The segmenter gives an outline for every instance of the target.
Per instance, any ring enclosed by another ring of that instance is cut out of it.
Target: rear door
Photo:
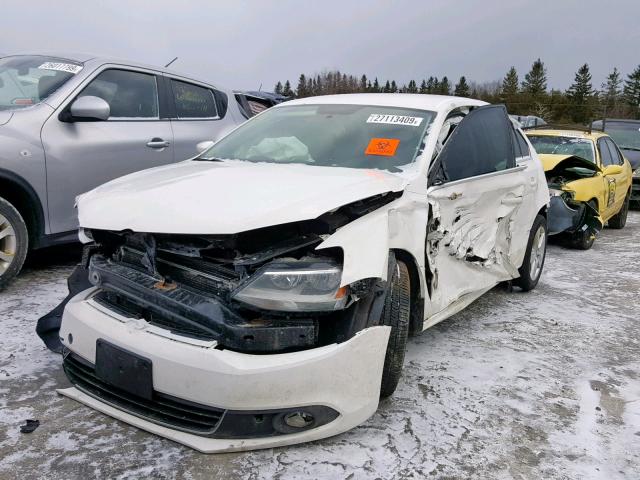
[[[514,130],[502,106],[485,106],[473,111],[456,127],[440,154],[433,163],[429,173],[428,199],[431,207],[427,245],[431,299],[431,313],[436,314],[467,295],[487,290],[497,283],[517,276],[535,214],[535,204],[530,197],[531,188],[525,165],[517,166]],[[528,155],[518,150],[520,158]]]
[[[623,171],[617,175],[613,176],[615,180],[615,200],[613,203],[613,207],[612,215],[615,215],[622,207],[631,184],[630,171],[625,166],[624,158],[611,138],[604,138],[604,141],[610,151],[612,160],[612,164],[623,166]]]
[[[77,217],[74,207],[75,197],[108,181],[132,172],[173,162],[173,136],[169,119],[162,118],[158,76],[153,72],[140,69],[120,67],[105,67],[99,71],[49,118],[43,127],[41,135],[46,157],[49,216],[52,233],[71,231],[77,228]],[[110,105],[110,118],[105,121],[63,121],[70,106],[77,98],[90,95],[102,98]]]
[[[237,123],[228,109],[228,100],[227,95],[214,89],[207,85],[184,79],[165,76],[167,87],[174,110],[171,122],[174,138],[174,153],[177,161],[184,160],[198,154],[198,143],[209,141],[216,141],[235,127]]]

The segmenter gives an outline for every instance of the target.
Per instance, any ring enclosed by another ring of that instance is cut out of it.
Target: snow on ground
[[[362,426],[336,437],[302,445],[246,453],[205,455],[123,424],[54,393],[56,388],[68,385],[60,366],[60,357],[46,350],[34,333],[36,319],[66,295],[65,279],[80,252],[74,249],[52,250],[38,256],[10,289],[0,294],[0,478],[192,478],[367,478],[636,479],[640,474],[640,245],[640,213],[632,212],[625,231],[603,230],[591,251],[582,252],[551,245],[539,289],[525,294],[498,287],[463,312],[410,340],[403,379],[395,395],[381,404],[376,414]],[[42,424],[33,434],[19,434],[19,425],[27,418],[38,418]]]

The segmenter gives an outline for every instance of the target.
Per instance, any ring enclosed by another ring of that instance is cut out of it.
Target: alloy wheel
[[[535,281],[539,276],[543,266],[546,247],[546,233],[544,228],[541,224],[536,232],[532,243],[530,257],[530,278]]]
[[[0,214],[0,275],[5,273],[13,261],[15,257],[17,249],[17,239],[15,231],[12,225],[4,215]]]

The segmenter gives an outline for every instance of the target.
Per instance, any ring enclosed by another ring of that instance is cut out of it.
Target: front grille
[[[223,297],[236,287],[239,278],[234,270],[202,259],[159,251],[156,260],[158,271],[162,276],[183,285],[205,293]],[[143,252],[130,247],[123,247],[120,252],[120,260],[128,265],[145,272],[147,271],[142,262]]]
[[[213,434],[218,426],[224,414],[224,410],[188,402],[154,391],[152,400],[147,400],[136,396],[107,384],[95,376],[94,366],[72,353],[67,351],[64,356],[63,365],[65,373],[69,379],[78,389],[95,398],[114,407],[136,416],[157,424],[178,430],[204,436]]]
[[[132,318],[143,318],[150,324],[167,330],[174,334],[200,340],[209,341],[216,340],[217,336],[208,330],[196,324],[192,324],[178,321],[156,313],[150,310],[141,308],[123,296],[113,292],[102,290],[92,297],[95,302],[125,317]]]

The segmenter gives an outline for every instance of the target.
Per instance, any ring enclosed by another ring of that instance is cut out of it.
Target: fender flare
[[[0,168],[0,180],[5,180],[16,185],[19,190],[25,195],[32,207],[32,210],[34,225],[28,225],[33,228],[30,231],[30,237],[33,241],[33,246],[37,246],[39,243],[44,233],[45,219],[42,203],[38,195],[31,185],[22,177],[6,169]]]

